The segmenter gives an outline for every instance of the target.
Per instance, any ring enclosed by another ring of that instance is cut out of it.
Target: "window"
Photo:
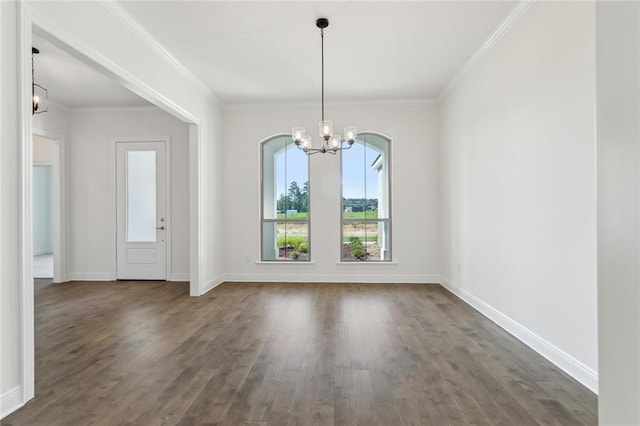
[[[262,206],[261,219],[261,261],[310,261],[309,222],[309,159],[304,152],[298,149],[289,135],[271,137],[261,143],[261,162],[262,166],[261,177]]]
[[[342,171],[342,212],[341,235],[341,260],[345,262],[354,261],[391,261],[391,256],[390,167],[390,140],[380,135],[364,133],[360,135],[350,150],[341,151]]]

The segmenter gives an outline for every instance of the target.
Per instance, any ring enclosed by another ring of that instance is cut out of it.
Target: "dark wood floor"
[[[597,424],[597,397],[438,285],[274,284],[223,284],[200,298],[189,298],[187,284],[150,282],[74,283],[44,285],[36,290],[36,398],[1,422],[5,425],[69,425],[252,424],[259,425],[318,424],[402,425],[489,424],[517,425],[540,424]]]

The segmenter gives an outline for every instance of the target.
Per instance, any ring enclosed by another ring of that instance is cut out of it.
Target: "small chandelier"
[[[326,153],[335,154],[340,150],[351,148],[357,136],[357,128],[354,126],[347,126],[344,130],[344,138],[339,135],[333,134],[333,122],[330,120],[325,120],[324,107],[324,28],[328,27],[330,21],[326,18],[320,18],[316,20],[316,26],[320,29],[321,43],[322,90],[322,99],[321,97],[322,113],[321,120],[319,123],[319,133],[322,138],[322,144],[320,148],[311,148],[311,136],[305,134],[305,129],[301,127],[293,127],[292,132],[292,137],[297,147],[302,150],[308,155],[319,153]]]
[[[34,55],[40,53],[38,49],[32,46],[32,110],[32,114],[38,114],[43,113],[48,111],[48,93],[47,89],[40,85],[35,82],[34,59]]]

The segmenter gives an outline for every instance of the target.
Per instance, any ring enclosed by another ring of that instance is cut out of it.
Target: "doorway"
[[[52,194],[52,165],[48,164],[36,164],[34,158],[33,174],[33,189],[32,193],[33,197],[33,252],[34,256],[33,269],[33,273],[34,279],[53,279],[54,266],[53,257],[52,218],[52,209],[53,205]],[[34,157],[36,144],[34,139]]]
[[[187,157],[189,161],[187,213],[189,217],[187,249],[190,255],[187,260],[191,270],[181,274],[181,281],[190,281],[190,295],[197,296],[208,290],[201,282],[200,207],[200,156],[202,141],[200,119],[138,78],[122,69],[115,63],[89,49],[84,41],[57,29],[47,28],[47,21],[32,13],[28,5],[21,3],[20,38],[20,62],[23,69],[31,69],[31,48],[35,32],[87,65],[120,83],[125,87],[189,125]],[[22,358],[21,379],[22,388],[21,399],[24,403],[35,396],[34,289],[33,281],[32,214],[32,164],[33,135],[38,132],[34,127],[31,105],[24,102],[21,106],[22,142],[20,152],[20,211],[23,219],[20,225],[21,252],[20,257],[20,276],[21,294],[19,306],[21,314],[20,347],[15,353]],[[57,140],[59,168],[53,167],[54,201],[58,187],[59,211],[54,210],[54,282],[77,279],[71,254],[63,258],[67,252],[78,248],[63,220],[73,211],[73,205],[68,203],[65,186],[71,184],[69,178],[62,179],[60,172],[74,161],[67,148],[65,141],[62,137]],[[108,238],[110,246],[110,276],[115,277],[116,270],[115,263],[116,245],[115,217],[108,222],[114,227]],[[111,159],[107,163],[112,173],[109,180],[111,188],[106,190],[105,195],[113,190],[112,204],[116,203],[115,144]],[[31,95],[31,74],[22,73],[20,83],[21,99],[28,100]],[[167,269],[163,279],[171,277],[170,251],[166,251],[167,255],[166,261]],[[170,232],[166,232],[166,247],[170,245]],[[165,219],[170,227],[169,208]],[[115,213],[113,206],[109,206],[109,213]],[[170,168],[166,167],[167,180]],[[56,238],[56,228],[61,234]],[[166,144],[168,154],[169,144],[167,139]],[[43,132],[42,136],[50,136]],[[66,223],[72,224],[67,218]]]
[[[63,217],[62,212],[61,159],[62,139],[46,132],[34,129],[33,134],[32,167],[32,240],[33,261],[32,266],[33,278],[58,283],[64,281],[64,272],[62,266],[62,239]]]
[[[170,253],[169,212],[169,176],[170,152],[168,148],[169,140],[161,141],[116,141],[116,276],[117,280],[166,280],[170,274],[168,270]]]

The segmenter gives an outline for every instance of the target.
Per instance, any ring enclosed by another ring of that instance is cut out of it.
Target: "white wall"
[[[38,131],[47,133],[51,138],[67,138],[70,132],[70,111],[64,107],[50,103],[48,106],[48,111],[45,113],[33,115],[32,123],[32,127],[36,132]],[[38,156],[38,138],[36,137],[33,142],[34,144],[34,161],[37,154]]]
[[[593,3],[541,2],[533,5],[520,20],[445,97],[441,104],[442,222],[443,273],[446,284],[595,391],[597,387],[596,197],[595,170],[595,82],[594,7]]]
[[[599,422],[604,425],[640,425],[640,150],[640,4],[636,2],[603,2],[596,5],[598,180],[598,282],[599,338]]]
[[[159,138],[169,137],[171,141],[171,222],[169,226],[172,243],[171,258],[173,274],[178,274],[178,280],[184,280],[189,271],[189,143],[187,124],[158,109],[91,110],[78,111],[71,114],[71,133],[66,147],[68,159],[66,173],[68,187],[66,203],[67,243],[66,270],[68,279],[113,279],[114,249],[115,202],[112,193],[115,182],[114,167],[115,159],[111,158],[113,138]]]
[[[372,105],[326,106],[326,116],[334,121],[335,128],[339,129],[350,124],[358,126],[359,131],[377,131],[392,138],[392,226],[393,264],[337,264],[340,258],[339,245],[341,203],[340,156],[318,154],[311,157],[310,168],[311,240],[312,264],[260,264],[260,245],[259,141],[279,133],[290,133],[292,127],[298,125],[305,127],[311,135],[316,135],[320,112],[320,106],[258,106],[232,107],[225,110],[223,127],[225,192],[224,196],[225,262],[226,279],[268,281],[437,282],[439,269],[438,226],[438,161],[434,105],[412,103]],[[319,135],[314,141],[317,147]]]
[[[53,164],[55,157],[55,148],[54,141],[50,139],[35,135],[33,137],[33,163],[36,165],[40,164],[49,165]]]

